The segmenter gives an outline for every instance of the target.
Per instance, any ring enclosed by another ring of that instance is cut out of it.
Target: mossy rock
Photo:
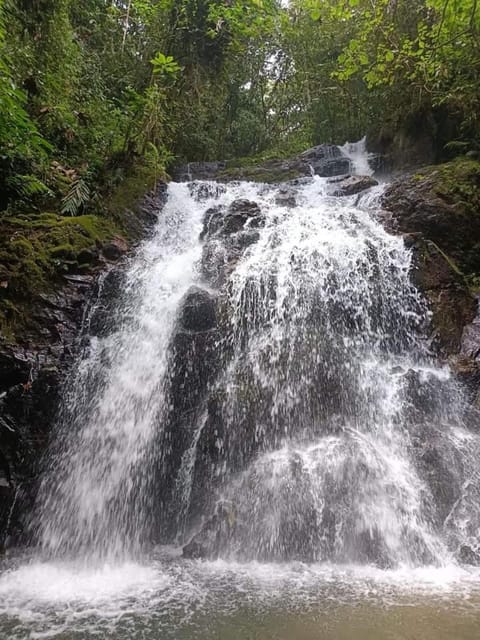
[[[396,231],[407,233],[421,233],[426,239],[435,243],[438,247],[472,283],[477,281],[480,270],[480,161],[464,157],[441,165],[423,168],[417,172],[397,179],[386,191],[383,204],[386,209],[392,212],[392,225]]]
[[[11,339],[13,335],[28,323],[28,316],[39,294],[53,290],[59,286],[62,274],[81,270],[85,264],[86,256],[98,254],[98,248],[119,234],[119,229],[111,220],[93,215],[85,215],[74,217],[65,217],[52,213],[29,213],[0,219],[0,274],[1,278],[0,297],[0,327],[5,338]]]

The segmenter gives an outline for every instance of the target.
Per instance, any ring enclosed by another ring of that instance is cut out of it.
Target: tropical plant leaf
[[[80,211],[90,199],[91,196],[89,187],[84,178],[80,177],[73,181],[68,191],[62,200],[61,207],[61,211],[62,215],[68,215],[73,216],[77,215]]]
[[[17,174],[7,179],[7,185],[15,191],[21,198],[31,198],[37,196],[53,196],[53,193],[40,179],[33,175],[23,175]]]

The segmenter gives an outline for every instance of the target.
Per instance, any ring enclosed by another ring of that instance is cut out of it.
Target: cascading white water
[[[165,382],[169,359],[168,349],[180,300],[196,276],[196,267],[201,251],[199,238],[203,210],[194,203],[187,184],[172,184],[169,190],[168,199],[152,239],[144,244],[127,271],[124,291],[119,300],[116,321],[117,328],[108,336],[91,340],[86,358],[81,361],[78,371],[69,382],[67,401],[58,426],[50,470],[42,484],[38,506],[41,546],[52,555],[69,554],[118,558],[140,550],[147,527],[152,495],[150,484],[155,452],[154,441],[168,408],[165,404]]]
[[[343,154],[350,159],[352,169],[352,173],[360,175],[366,175],[371,176],[374,172],[369,161],[369,154],[367,150],[367,142],[366,137],[354,143],[347,142],[339,148]]]
[[[51,467],[42,484],[39,502],[40,545],[52,555],[117,558],[138,554],[156,527],[170,532],[164,540],[197,540],[204,554],[239,559],[371,562],[386,566],[447,563],[463,543],[471,546],[476,530],[472,519],[460,526],[456,515],[466,510],[460,494],[442,524],[442,505],[414,444],[440,420],[444,423],[439,456],[458,456],[466,469],[465,440],[471,458],[480,450],[477,437],[462,430],[459,394],[444,369],[435,369],[422,334],[426,325],[426,307],[410,280],[411,256],[400,238],[388,235],[372,213],[372,199],[330,197],[327,179],[314,178],[294,186],[296,206],[278,201],[278,188],[242,182],[223,186],[207,183],[172,184],[154,236],[135,257],[127,271],[125,290],[119,301],[115,328],[107,336],[91,338],[88,354],[70,384],[70,393],[60,422]],[[228,323],[202,356],[193,336],[192,349],[180,357],[172,346],[182,301],[193,282],[209,287],[209,261],[228,261],[228,242],[254,230],[255,239],[228,269],[221,299]],[[254,219],[230,237],[207,237],[201,272],[202,245],[198,237],[206,214],[246,200],[261,211],[261,230],[250,229]],[[183,396],[191,393],[186,378],[210,352],[222,354],[220,370],[196,404],[179,423],[170,386],[175,383]],[[411,387],[432,388],[434,409],[414,405]],[[361,143],[342,149],[362,171],[366,162]],[[478,481],[469,480],[469,502],[478,500]],[[452,470],[451,479],[462,484],[462,471]],[[188,366],[177,357],[193,359]]]
[[[435,493],[415,449],[415,439],[442,425],[440,458],[457,449],[452,433],[459,429],[469,441],[473,458],[480,452],[478,436],[461,431],[461,397],[446,370],[435,368],[423,336],[427,320],[426,306],[410,281],[411,255],[400,238],[388,235],[368,210],[353,205],[354,199],[329,198],[327,181],[318,178],[297,188],[297,207],[278,207],[275,190],[245,185],[242,195],[259,203],[266,223],[258,241],[250,247],[229,278],[228,299],[231,310],[233,356],[214,392],[221,397],[220,419],[214,419],[217,452],[209,477],[216,491],[209,521],[201,517],[200,532],[194,537],[196,553],[246,560],[292,560],[378,563],[383,566],[447,564],[464,540],[447,531]],[[431,390],[435,407],[413,406],[412,386]],[[202,421],[193,437],[195,442],[208,429]],[[458,481],[463,472],[458,468],[446,482]],[[476,480],[472,491],[478,501],[479,484]]]
[[[359,636],[384,640],[385,607],[397,602],[410,605],[387,619],[392,638],[419,635],[419,618],[408,621],[407,613],[420,601],[425,622],[421,635],[429,640],[449,640],[470,615],[462,640],[474,640],[480,617],[480,573],[461,562],[475,562],[480,553],[480,435],[463,421],[462,395],[446,368],[436,365],[424,336],[429,312],[409,279],[412,257],[400,238],[387,234],[377,218],[379,186],[359,197],[334,198],[327,180],[315,177],[283,187],[241,183],[171,184],[155,232],[130,261],[110,327],[92,333],[79,368],[65,386],[68,392],[38,500],[37,531],[44,555],[0,574],[0,633],[12,638],[39,637],[185,638],[318,637],[318,611],[324,611],[326,639]],[[359,172],[366,173],[366,157],[361,143],[342,148]],[[439,606],[448,597],[455,617],[436,626]],[[350,628],[345,621],[364,606],[366,614]],[[207,558],[200,562],[180,557],[179,544],[186,556]],[[151,551],[150,539],[166,545]]]

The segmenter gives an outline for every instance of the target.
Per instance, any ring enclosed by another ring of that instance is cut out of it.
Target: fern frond
[[[52,191],[40,180],[36,176],[30,175],[22,175],[18,174],[9,178],[7,181],[8,186],[13,189],[20,197],[27,198],[31,198],[37,196],[53,196]]]
[[[66,215],[75,216],[90,199],[90,189],[84,178],[78,178],[72,182],[68,191],[62,200],[61,207],[61,211],[62,215]]]

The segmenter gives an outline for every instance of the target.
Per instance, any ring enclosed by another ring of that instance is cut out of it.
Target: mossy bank
[[[98,206],[98,211],[70,217],[51,212],[30,211],[5,214],[0,218],[0,339],[3,343],[21,342],[25,330],[32,329],[35,323],[35,306],[43,303],[40,296],[57,291],[65,284],[65,276],[70,274],[91,274],[101,270],[116,260],[141,238],[148,223],[142,204],[146,193],[152,190],[153,182],[150,176],[140,173],[125,181],[111,196]]]

